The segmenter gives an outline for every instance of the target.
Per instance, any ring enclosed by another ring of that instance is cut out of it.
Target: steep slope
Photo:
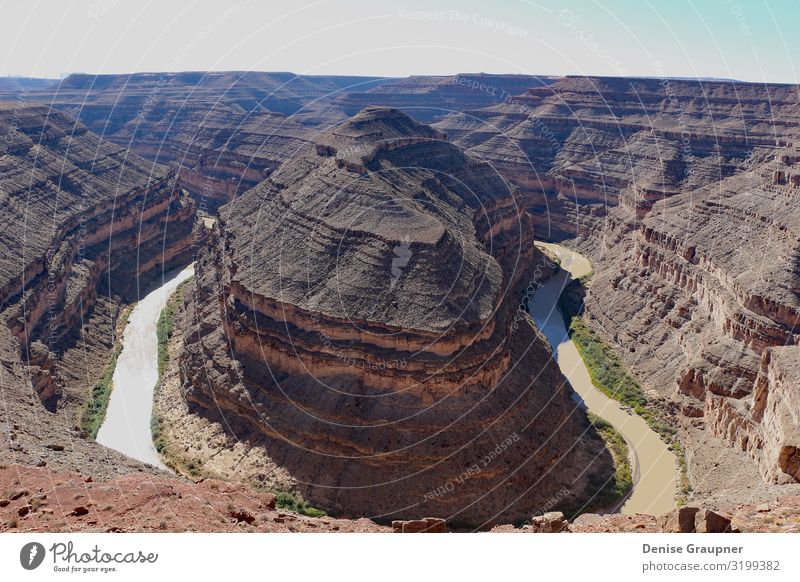
[[[13,86],[4,91],[7,98],[44,103],[75,117],[101,136],[152,161],[178,169],[180,183],[192,195],[201,210],[214,213],[218,207],[257,184],[309,142],[314,132],[332,127],[369,104],[401,106],[418,119],[434,119],[466,107],[480,107],[504,100],[507,96],[552,80],[522,75],[460,75],[453,77],[413,77],[406,79],[340,76],[306,76],[289,73],[235,72],[184,72],[180,73],[140,73],[128,75],[72,75],[58,83],[19,94]]]
[[[544,88],[534,88],[504,104],[449,117],[436,125],[476,156],[485,159],[519,187],[540,232],[554,239],[570,239],[594,257],[594,274],[586,300],[587,322],[614,347],[650,393],[667,400],[678,414],[696,496],[732,501],[774,497],[782,490],[774,485],[800,480],[797,462],[798,394],[794,379],[798,298],[796,195],[800,179],[796,175],[799,103],[797,86],[659,79],[567,78]]]
[[[115,142],[129,147],[142,157],[177,168],[178,183],[191,194],[202,211],[215,212],[218,207],[261,182],[284,161],[297,154],[298,150],[310,141],[311,131],[283,116],[266,111],[247,113],[223,104],[196,104],[162,100],[153,104],[152,108],[141,117],[122,126],[111,136]]]
[[[6,226],[0,232],[0,320],[4,402],[15,436],[7,441],[15,452],[42,451],[54,436],[59,447],[77,435],[78,417],[112,354],[117,316],[122,304],[135,300],[142,288],[165,271],[191,260],[195,211],[192,202],[180,192],[166,168],[145,161],[119,147],[103,141],[66,115],[42,107],[0,103],[0,206]]]
[[[796,170],[781,163],[779,158],[710,186],[657,203],[650,214],[630,234],[610,245],[599,264],[587,298],[587,311],[598,329],[620,346],[626,346],[626,357],[647,385],[678,402],[685,416],[701,418],[712,434],[749,453],[766,482],[778,483],[800,482],[800,396],[797,360],[799,356],[797,326],[800,321],[800,229]],[[797,153],[786,154],[783,159],[797,159]]]
[[[224,426],[229,444],[243,441],[262,450],[277,470],[288,474],[303,497],[337,515],[389,518],[439,516],[474,525],[522,519],[557,494],[564,504],[577,506],[593,493],[589,481],[608,474],[611,458],[570,398],[571,390],[553,362],[545,342],[518,308],[523,289],[553,269],[532,244],[532,227],[515,194],[489,166],[465,155],[441,134],[394,109],[369,108],[321,136],[298,157],[280,167],[269,179],[222,209],[215,237],[198,263],[195,291],[187,296],[181,371],[191,414],[203,416]],[[266,467],[250,476],[253,482],[270,483],[274,477]]]
[[[368,77],[299,76],[290,73],[228,72],[183,72],[179,73],[142,73],[127,75],[92,75],[74,74],[53,86],[13,97],[47,104],[72,116],[103,137],[148,159],[177,169],[182,186],[188,190],[202,209],[212,212],[219,206],[258,183],[308,140],[307,130],[286,117],[319,100],[325,100],[350,87],[369,87],[376,79]]]
[[[797,133],[797,89],[791,86],[656,79],[566,77],[546,87],[534,88],[497,106],[452,115],[436,125],[479,158],[487,160],[520,188],[543,236],[555,240],[584,237],[608,223],[605,219],[608,209],[622,204],[641,218],[656,200],[714,183],[763,160],[771,148],[786,142],[785,136]]]

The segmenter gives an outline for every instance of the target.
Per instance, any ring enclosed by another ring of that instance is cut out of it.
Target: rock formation
[[[609,470],[610,458],[574,405],[545,343],[516,306],[522,291],[551,268],[531,243],[533,237],[568,241],[592,255],[595,271],[585,299],[585,319],[618,353],[647,390],[677,412],[695,494],[721,512],[755,496],[758,502],[800,489],[800,409],[797,322],[800,263],[798,93],[794,86],[680,80],[469,75],[399,79],[312,77],[270,73],[159,73],[138,75],[72,76],[49,88],[44,82],[0,83],[0,91],[15,102],[0,105],[0,198],[6,227],[0,235],[0,379],[11,419],[0,445],[4,460],[110,476],[152,470],[80,438],[75,417],[111,355],[120,306],[136,297],[149,280],[187,260],[201,242],[197,280],[180,316],[183,353],[179,363],[191,416],[218,424],[229,442],[261,451],[266,470],[247,465],[245,478],[261,485],[275,484],[271,470],[314,503],[338,515],[409,521],[430,517],[476,526],[527,518],[555,496],[579,508],[591,480]],[[575,531],[663,528],[658,519],[586,518]],[[192,238],[196,207],[210,212],[227,203],[208,243]],[[692,528],[715,528],[716,518],[705,509],[693,514]],[[391,105],[436,125],[421,125],[399,111],[366,105]],[[535,521],[533,529],[551,529],[554,515]]]
[[[401,106],[417,119],[437,119],[451,112],[493,104],[533,86],[548,83],[552,79],[520,75],[459,75],[452,77],[412,77],[404,79],[384,79],[369,77],[304,76],[287,73],[238,72],[204,73],[143,73],[128,75],[71,75],[58,83],[10,82],[0,87],[6,98],[48,104],[75,117],[97,134],[145,158],[177,169],[180,185],[192,195],[201,211],[214,213],[219,206],[256,185],[311,140],[312,134],[338,124],[368,104]]]
[[[490,163],[520,188],[536,221],[539,235],[554,240],[588,237],[604,226],[614,226],[605,218],[609,209],[620,205],[642,218],[655,201],[718,181],[748,168],[749,162],[759,160],[794,131],[798,107],[795,88],[788,86],[649,79],[566,77],[546,86],[533,88],[498,105],[453,115],[436,124],[458,144]]]
[[[516,194],[488,165],[463,154],[441,134],[394,109],[367,108],[347,122],[317,137],[303,154],[282,165],[269,179],[223,208],[213,237],[198,264],[195,292],[186,296],[185,354],[180,365],[192,414],[207,416],[225,426],[231,440],[243,440],[266,451],[271,460],[291,475],[304,498],[336,515],[374,517],[386,520],[432,516],[477,525],[521,518],[559,492],[567,505],[585,500],[589,477],[609,470],[610,457],[570,398],[571,391],[552,360],[546,343],[518,308],[523,288],[529,285],[536,266],[546,276],[549,265],[532,243],[532,225]]]
[[[300,515],[276,506],[276,496],[237,484],[209,479],[194,483],[165,476],[129,475],[101,481],[76,472],[54,472],[47,469],[14,465],[0,467],[0,532],[277,532],[444,533],[450,528],[441,520],[433,518],[404,521],[395,520],[390,528],[366,519],[350,520]],[[743,504],[726,514],[703,508],[687,507],[659,517],[650,515],[584,514],[569,522],[561,513],[552,512],[530,518],[531,524],[518,527],[509,524],[495,527],[492,532],[513,533],[669,532],[686,531],[702,533],[749,532],[800,532],[796,517],[800,511],[800,496],[786,496],[770,504]],[[684,519],[676,519],[682,512]]]
[[[113,343],[115,322],[121,303],[135,300],[142,288],[169,269],[190,261],[195,210],[192,202],[175,187],[175,181],[166,168],[145,161],[119,147],[103,141],[66,115],[38,106],[10,103],[0,105],[0,204],[5,225],[0,234],[0,346],[4,368],[3,387],[8,414],[15,418],[6,445],[23,454],[22,440],[30,436],[29,446],[40,450],[46,443],[47,423],[61,424],[61,430],[67,434],[75,428],[75,416],[108,361]]]
[[[586,299],[587,321],[614,346],[651,393],[675,402],[683,413],[686,436],[702,428],[751,456],[763,478],[771,483],[795,482],[800,476],[797,457],[800,394],[792,380],[798,310],[798,226],[794,217],[799,183],[795,147],[798,113],[797,86],[647,79],[567,78],[543,88],[534,88],[502,105],[449,117],[436,125],[475,155],[489,161],[520,188],[540,232],[554,239],[569,238],[593,255],[596,270]],[[736,479],[709,466],[709,458],[690,448],[690,474],[705,482],[705,495]]]
[[[118,144],[129,144],[134,152],[148,159],[176,168],[179,185],[190,193],[201,211],[214,213],[218,207],[261,182],[284,161],[292,158],[310,139],[311,131],[283,116],[266,111],[247,113],[225,105],[190,104],[174,101],[158,101],[145,116],[125,124],[110,137]]]
[[[798,230],[794,186],[773,183],[775,161],[769,161],[708,187],[683,193],[654,205],[653,210],[598,263],[597,273],[587,296],[587,311],[595,326],[619,346],[626,346],[626,358],[647,384],[680,403],[685,415],[702,418],[710,432],[751,455],[765,480],[776,483],[800,481],[797,456],[800,400],[796,378],[798,303]]]
[[[497,75],[481,74],[459,74],[451,76],[414,76],[386,81],[366,90],[350,89],[332,101],[331,106],[340,108],[345,115],[353,115],[365,107],[372,106],[384,106],[398,108],[415,119],[425,122],[437,121],[453,113],[485,107],[503,102],[534,87],[546,86],[557,79],[555,77],[524,75]]]
[[[72,75],[54,86],[31,91],[13,98],[45,103],[69,114],[103,137],[147,159],[176,168],[181,186],[192,195],[201,210],[213,212],[221,205],[260,182],[283,161],[291,157],[308,139],[310,131],[287,117],[351,87],[369,86],[374,78],[298,76],[288,73],[231,72],[227,73],[145,73],[129,75]]]

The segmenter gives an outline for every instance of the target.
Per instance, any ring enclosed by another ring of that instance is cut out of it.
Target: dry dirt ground
[[[391,530],[368,520],[339,520],[327,517],[313,518],[275,509],[275,495],[255,491],[244,486],[216,480],[205,480],[198,483],[144,474],[128,475],[97,483],[76,473],[55,472],[45,468],[9,465],[0,467],[0,531],[95,532],[185,532],[189,531],[204,532],[387,532]]]

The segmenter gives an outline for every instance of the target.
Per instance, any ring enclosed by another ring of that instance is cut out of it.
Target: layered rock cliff
[[[309,130],[286,117],[324,100],[333,98],[348,88],[370,87],[374,78],[347,77],[300,76],[289,73],[231,72],[181,73],[146,73],[127,75],[72,75],[51,87],[13,96],[24,101],[45,103],[69,114],[106,139],[147,159],[176,169],[182,186],[192,195],[200,209],[212,213],[222,204],[257,184],[308,140]]]
[[[680,403],[684,416],[702,418],[711,433],[749,454],[764,479],[778,484],[800,480],[796,458],[800,395],[793,362],[799,352],[796,331],[800,306],[798,295],[798,248],[800,229],[795,218],[797,187],[780,177],[783,153],[777,152],[775,160],[710,186],[657,203],[650,214],[624,238],[616,240],[600,262],[587,298],[587,311],[592,321],[615,343],[626,348],[626,358],[648,385]]]
[[[641,219],[657,200],[714,183],[747,169],[753,161],[760,161],[796,131],[799,108],[794,87],[783,85],[763,85],[657,79],[566,77],[544,87],[533,88],[498,105],[452,115],[435,125],[461,146],[490,163],[520,188],[535,219],[539,234],[554,241],[594,235],[598,229],[617,226],[607,215],[610,208],[622,206]]]
[[[516,194],[488,165],[463,154],[440,133],[393,109],[369,108],[321,136],[299,156],[281,166],[269,179],[222,209],[213,239],[198,263],[195,290],[187,295],[181,370],[190,412],[223,424],[231,442],[243,441],[266,452],[272,463],[292,477],[296,491],[333,514],[382,518],[438,516],[476,525],[520,519],[558,494],[565,504],[578,505],[591,494],[589,482],[610,470],[610,457],[570,398],[571,390],[553,362],[546,342],[518,308],[523,288],[530,284],[536,266],[542,277],[552,268],[533,245],[531,223]],[[263,470],[250,480],[270,482]]]
[[[44,107],[13,103],[0,105],[0,205],[6,226],[0,233],[0,308],[5,392],[18,432],[41,430],[49,420],[72,431],[77,423],[75,418],[110,357],[114,339],[115,321],[121,305],[136,299],[143,288],[167,270],[190,261],[195,210],[191,201],[175,185],[175,180],[166,168],[142,160],[124,149],[104,141],[67,116]],[[29,427],[16,415],[17,406],[44,419]],[[38,400],[32,403],[29,390]]]
[[[797,406],[800,396],[792,379],[798,309],[798,227],[795,219],[798,188],[796,142],[800,104],[795,86],[647,79],[566,78],[545,88],[533,89],[498,106],[452,116],[435,125],[518,185],[541,233],[555,239],[569,239],[593,256],[595,272],[586,299],[586,321],[614,346],[649,392],[676,404],[688,449],[689,472],[699,495],[756,496],[756,490],[776,492],[770,485],[754,488],[745,457],[749,457],[767,484],[796,482]]]
[[[261,182],[283,162],[291,158],[310,141],[311,131],[283,116],[266,111],[247,113],[230,106],[218,104],[190,104],[174,101],[157,101],[144,116],[122,126],[109,138],[119,144],[128,144],[133,151],[146,158],[175,168],[179,185],[190,193],[201,211],[213,213],[222,205]]]
[[[372,106],[382,106],[398,108],[415,119],[429,123],[443,118],[451,114],[501,103],[532,88],[546,86],[555,81],[556,77],[525,75],[511,75],[474,73],[448,76],[415,76],[399,79],[387,80],[374,87],[353,88],[344,92],[331,101],[331,107],[338,107],[346,115],[353,115],[365,107]]]

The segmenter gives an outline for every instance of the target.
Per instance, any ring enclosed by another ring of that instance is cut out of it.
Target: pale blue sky
[[[583,0],[579,1],[525,0],[368,0],[1,0],[0,5],[0,75],[55,76],[70,72],[105,73],[175,70],[284,70],[309,74],[356,74],[392,76],[484,71],[509,73],[727,77],[751,81],[798,82],[800,51],[800,0]]]

